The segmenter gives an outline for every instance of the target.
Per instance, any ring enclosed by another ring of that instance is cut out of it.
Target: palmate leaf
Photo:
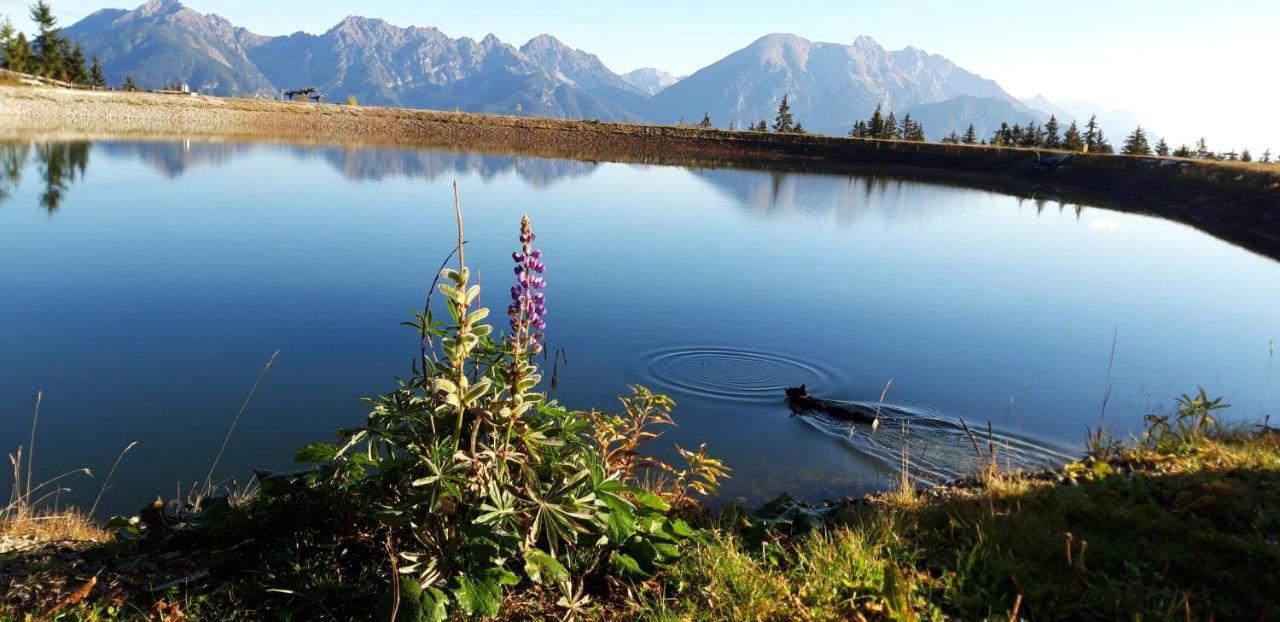
[[[538,549],[530,549],[525,554],[525,573],[535,584],[550,584],[568,580],[569,572],[557,559],[549,554]]]
[[[519,577],[504,568],[490,567],[477,573],[456,577],[451,591],[461,610],[466,616],[494,617],[498,614],[502,599],[503,586],[517,585]]]
[[[305,446],[296,453],[294,460],[301,463],[326,462],[334,459],[338,453],[338,449],[332,445],[321,443],[313,443]]]

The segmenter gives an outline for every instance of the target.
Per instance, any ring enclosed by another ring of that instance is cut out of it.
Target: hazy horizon
[[[1142,1],[1120,4],[1090,0],[1074,3],[1070,12],[1005,0],[962,6],[936,1],[921,1],[905,20],[901,6],[859,5],[824,0],[781,14],[760,0],[748,0],[728,6],[690,6],[666,0],[593,12],[567,0],[545,0],[539,3],[488,3],[484,6],[451,6],[446,13],[396,0],[367,0],[356,5],[335,0],[316,0],[300,12],[290,2],[267,5],[242,0],[185,0],[183,4],[203,13],[215,13],[260,35],[282,35],[300,31],[321,33],[351,14],[384,19],[399,26],[434,26],[453,37],[481,38],[490,33],[516,46],[544,32],[599,57],[616,74],[651,66],[679,76],[690,74],[772,32],[789,32],[814,41],[848,43],[865,34],[890,50],[913,46],[945,57],[964,68],[999,82],[1011,94],[1026,99],[1041,93],[1052,102],[1088,100],[1110,110],[1128,110],[1175,146],[1205,136],[1217,151],[1249,149],[1257,156],[1266,148],[1280,149],[1280,124],[1266,121],[1280,88],[1263,69],[1272,36],[1268,27],[1280,21],[1280,3],[1244,0],[1216,4]],[[52,3],[63,27],[103,8],[135,8],[141,1],[61,0]],[[31,31],[24,0],[0,0],[0,14],[8,15],[20,30]],[[658,36],[670,45],[654,46],[653,39]],[[1117,147],[1124,137],[1109,137]]]

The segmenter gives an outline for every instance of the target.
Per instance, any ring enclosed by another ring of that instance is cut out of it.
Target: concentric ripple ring
[[[664,348],[646,353],[641,360],[641,376],[656,390],[727,400],[758,402],[782,400],[784,387],[806,383],[812,386],[828,383],[834,376],[831,371],[813,363],[803,361],[784,354],[725,347]]]

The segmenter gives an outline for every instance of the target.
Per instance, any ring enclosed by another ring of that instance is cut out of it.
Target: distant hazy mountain
[[[1142,123],[1132,112],[1121,110],[1109,110],[1095,102],[1081,100],[1065,102],[1051,102],[1041,94],[1023,101],[1028,107],[1057,116],[1064,127],[1074,120],[1082,129],[1092,115],[1097,114],[1098,123],[1108,140],[1117,148],[1130,133]],[[1151,128],[1144,125],[1150,142],[1154,145],[1159,137]]]
[[[299,33],[282,37],[264,37],[234,26],[220,17],[196,13],[175,0],[154,0],[132,11],[102,10],[66,29],[66,34],[84,45],[86,54],[100,56],[112,82],[119,83],[128,72],[144,87],[155,88],[181,79],[200,91],[218,95],[275,95],[282,89],[317,85],[333,100],[356,96],[362,103],[556,117],[643,121],[633,110],[645,96],[608,69],[593,55],[569,48],[550,36],[540,36],[518,49],[491,35],[478,42],[467,37],[453,39],[434,28],[401,28],[378,19],[349,17],[322,35]]]
[[[784,94],[788,95],[795,119],[811,130],[826,133],[846,133],[857,119],[868,117],[878,103],[900,113],[920,104],[942,101],[963,95],[1017,101],[994,82],[962,69],[944,58],[911,47],[895,52],[887,51],[869,37],[858,37],[852,45],[816,43],[792,34],[775,34],[766,36],[656,94],[648,108],[648,116],[658,122],[673,122],[682,118],[695,121],[708,112],[718,127],[732,122],[739,127],[764,119],[771,122]]]
[[[683,79],[661,70],[653,68],[640,68],[627,73],[621,76],[626,82],[650,95],[653,95]]]
[[[617,121],[673,123],[681,119],[696,121],[709,112],[715,125],[743,127],[763,119],[771,122],[782,97],[788,94],[795,119],[810,131],[842,135],[881,104],[899,115],[910,111],[934,139],[972,123],[985,135],[1002,121],[1021,122],[1037,118],[1033,110],[1004,91],[998,84],[914,47],[888,52],[869,37],[859,37],[850,45],[815,42],[790,34],[769,35],[682,80],[650,67],[620,76],[593,54],[572,48],[549,35],[540,35],[518,48],[491,35],[482,39],[452,38],[433,27],[399,27],[379,19],[351,16],[322,34],[299,33],[274,37],[260,36],[217,16],[197,13],[175,0],[153,0],[133,10],[102,9],[64,30],[84,46],[86,55],[99,55],[113,85],[130,73],[146,89],[183,81],[200,91],[216,95],[274,97],[284,89],[317,86],[334,102],[352,96],[366,104]],[[1105,129],[1115,143],[1137,123],[1130,118],[1109,116],[1098,108]],[[1062,105],[1075,116],[1075,105]]]
[[[929,140],[938,141],[953,131],[962,136],[971,123],[974,127],[978,139],[990,139],[995,131],[1005,122],[1012,124],[1025,124],[1032,122],[1042,124],[1048,120],[1049,115],[1017,102],[1001,99],[967,96],[961,96],[944,101],[919,105],[907,111],[914,121],[923,125]]]

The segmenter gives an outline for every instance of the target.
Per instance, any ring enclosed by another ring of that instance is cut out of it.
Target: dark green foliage
[[[890,110],[886,118],[882,105],[878,105],[869,119],[855,121],[849,136],[856,138],[871,138],[883,140],[902,140],[918,142],[926,142],[926,137],[924,127],[912,119],[909,113],[899,122],[894,112]]]
[[[1269,148],[1263,152],[1260,162],[1264,164],[1270,164],[1272,161],[1272,154]]]
[[[1067,150],[1072,151],[1083,151],[1085,146],[1085,142],[1083,137],[1079,131],[1076,122],[1072,121],[1064,135],[1062,147]]]
[[[902,140],[917,142],[926,142],[926,137],[924,127],[920,124],[915,122],[908,113],[904,118],[901,124],[899,134]]]
[[[789,133],[793,131],[795,124],[790,108],[788,95],[784,94],[777,113],[773,127],[774,131],[780,133]]]
[[[995,131],[991,140],[991,145],[999,147],[1016,144],[1016,137],[1014,133],[1013,128],[1009,126],[1007,122],[1002,122],[1000,127]]]
[[[885,127],[886,123],[882,111],[882,105],[878,104],[872,116],[867,124],[867,130],[871,138],[883,138],[887,132]]]
[[[1170,148],[1168,144],[1162,136],[1155,147],[1155,154],[1159,156],[1166,157],[1170,155]]]
[[[1038,147],[1043,145],[1044,137],[1043,131],[1038,124],[1032,122],[1022,129],[1021,136],[1018,145],[1024,147]]]
[[[1145,132],[1140,125],[1126,139],[1122,148],[1122,153],[1129,155],[1150,155],[1152,152]]]
[[[78,84],[89,84],[91,80],[90,72],[87,66],[81,45],[77,43],[73,47],[68,61],[66,70],[69,81]]]
[[[943,138],[940,142],[946,144],[961,144],[962,138],[953,130],[949,135]]]
[[[1043,143],[1046,148],[1056,149],[1062,147],[1062,139],[1060,135],[1060,127],[1055,115],[1051,115],[1049,120],[1044,127],[1044,139]]]
[[[1099,153],[1108,154],[1113,152],[1113,148],[1105,137],[1103,132],[1098,123],[1096,115],[1092,115],[1086,126],[1083,138],[1086,150],[1091,153]]]
[[[130,74],[126,74],[124,81],[122,85],[122,90],[129,92],[133,92],[138,90],[138,87],[134,80],[133,76]]]
[[[4,52],[4,67],[13,71],[25,73],[30,73],[33,69],[32,49],[24,33],[19,33],[10,40],[6,42]]]
[[[977,143],[977,137],[974,125],[970,124],[964,134],[960,142],[967,145],[973,145]],[[953,131],[952,136],[956,135]]]
[[[1184,144],[1172,152],[1172,156],[1177,157],[1188,158],[1195,157],[1194,153],[1190,147]]]
[[[95,87],[102,88],[108,87],[108,83],[98,56],[92,57],[92,63],[90,71],[90,84]]]
[[[1251,153],[1248,148],[1244,148],[1240,155],[1240,160],[1243,162],[1252,162],[1253,158]]]
[[[81,47],[62,35],[51,7],[44,1],[40,0],[30,8],[30,17],[37,27],[37,36],[29,42],[24,34],[18,33],[15,37],[12,26],[6,21],[0,28],[0,55],[3,61],[2,67],[19,72],[30,73],[54,79],[82,84],[90,83],[90,76]]]
[[[699,127],[705,129],[711,129],[713,126],[711,118],[709,113],[704,113],[704,116],[702,120],[699,124]]]

